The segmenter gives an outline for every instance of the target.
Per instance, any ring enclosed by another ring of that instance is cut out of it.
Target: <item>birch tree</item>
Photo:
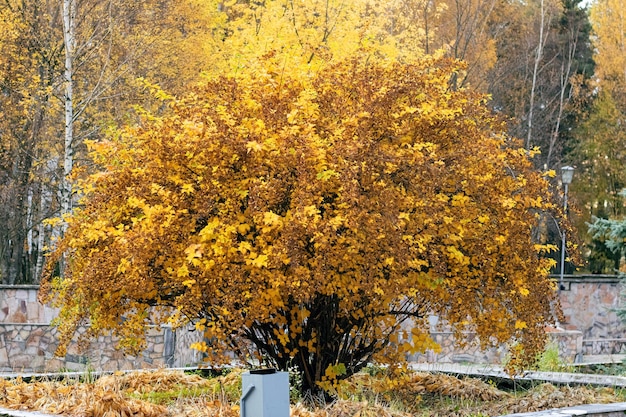
[[[63,0],[62,8],[63,24],[63,43],[65,52],[64,83],[64,130],[63,175],[61,183],[61,215],[64,216],[70,213],[72,208],[72,181],[70,177],[73,169],[74,159],[74,124],[75,118],[74,105],[74,66],[76,50],[76,4],[77,0]]]
[[[536,2],[508,4],[504,10],[507,16],[516,16],[504,24],[494,26],[494,30],[498,30],[498,60],[489,76],[489,91],[492,95],[494,108],[510,117],[510,133],[524,139],[526,149],[538,148],[542,151],[537,161],[541,168],[557,168],[564,159],[566,151],[572,146],[571,131],[575,128],[586,108],[591,91],[590,82],[594,70],[590,40],[590,28],[587,15],[577,0],[560,3],[546,0]]]
[[[3,202],[0,214],[4,227],[0,229],[0,279],[6,283],[37,282],[43,259],[43,248],[49,245],[51,234],[61,231],[41,222],[70,212],[74,203],[73,184],[77,177],[76,161],[85,160],[84,139],[99,139],[111,125],[133,117],[132,106],[150,96],[150,83],[138,79],[161,83],[173,92],[180,91],[182,87],[199,79],[202,67],[207,69],[212,50],[209,44],[201,42],[212,29],[211,21],[216,18],[217,8],[211,8],[213,2],[147,2],[71,0],[60,1],[5,1],[0,6],[0,47],[3,53],[0,59],[1,113],[0,198]],[[188,51],[194,59],[177,59],[180,51]],[[83,165],[80,170],[91,169]]]
[[[534,58],[532,74],[532,80],[530,88],[529,107],[527,119],[527,125],[526,148],[531,149],[532,141],[531,143],[533,132],[533,120],[535,105],[535,96],[540,63],[543,59],[543,52],[546,39],[544,34],[546,31],[546,17],[545,0],[540,0],[540,9],[539,11],[540,19],[538,31],[538,37],[535,49],[533,54]]]
[[[36,265],[42,263],[43,236],[36,236],[37,226],[41,220],[52,214],[49,207],[42,207],[38,202],[45,187],[43,178],[53,178],[55,172],[44,163],[48,152],[53,152],[61,125],[55,122],[58,109],[53,94],[60,65],[58,60],[60,49],[56,39],[60,33],[50,18],[53,14],[47,2],[7,2],[0,6],[0,88],[3,92],[0,96],[0,217],[2,225],[0,229],[0,280],[6,284],[29,283]]]

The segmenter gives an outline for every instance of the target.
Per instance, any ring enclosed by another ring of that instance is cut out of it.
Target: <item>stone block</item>
[[[90,362],[89,361],[88,357],[84,355],[68,354],[65,357],[66,362],[71,363],[73,363],[83,365],[84,365]]]
[[[476,357],[474,355],[465,353],[467,354],[461,354],[453,355],[452,358],[452,362],[455,363],[470,363],[475,362]]]
[[[65,369],[65,362],[60,359],[55,357],[56,358],[48,359],[45,363],[44,371],[48,372],[57,372],[61,370]]]
[[[33,357],[38,356],[43,356],[43,352],[38,346],[34,345],[35,346],[26,346],[25,350],[23,352]]]
[[[125,357],[124,353],[120,350],[112,350],[109,354],[112,359],[117,360],[124,359]]]
[[[117,370],[123,370],[121,371],[137,369],[141,369],[141,367],[137,365],[134,361],[126,360],[122,360],[124,361],[119,361],[117,366]]]
[[[111,360],[101,364],[101,367],[103,371],[112,372],[119,370],[118,364],[117,361],[113,361]]]
[[[26,347],[35,346],[39,347],[41,343],[41,336],[36,334],[31,334],[27,337],[26,342]]]
[[[27,323],[27,317],[25,313],[21,311],[17,310],[18,311],[14,311],[6,318],[7,322],[16,323]]]
[[[32,366],[33,358],[31,355],[25,354],[19,354],[11,357],[9,362],[12,369],[17,372],[24,372],[32,370]]]
[[[57,341],[56,340],[53,336],[51,330],[52,329],[47,329],[41,337],[40,342],[43,345],[50,345]]]
[[[58,310],[47,307],[45,307],[43,311],[42,320],[43,323],[51,323],[53,319],[57,317],[58,313]]]
[[[32,372],[42,372],[45,368],[45,358],[42,356],[36,356],[31,358],[31,361],[29,365]]]
[[[0,366],[2,366],[6,364],[8,364],[8,353],[6,347],[1,347],[0,350]]]
[[[26,314],[28,322],[33,323],[39,323],[41,322],[40,315],[40,305],[37,303],[33,302],[29,302],[26,306]]]
[[[64,364],[63,369],[67,371],[75,371],[80,372],[84,371],[86,367],[84,364],[72,362],[65,361]]]
[[[67,354],[70,355],[79,355],[81,352],[82,354],[82,349],[80,349],[77,343],[72,343],[68,346],[67,350]]]

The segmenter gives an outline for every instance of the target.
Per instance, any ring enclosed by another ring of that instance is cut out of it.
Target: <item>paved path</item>
[[[448,374],[479,377],[489,377],[514,381],[543,381],[558,384],[590,385],[601,386],[605,386],[626,387],[626,377],[577,373],[553,372],[525,371],[520,375],[512,376],[503,371],[502,367],[493,365],[477,364],[416,363],[411,365],[411,368],[418,371],[439,372]]]
[[[582,405],[574,407],[570,407],[533,412],[509,414],[500,417],[564,417],[587,416],[603,416],[607,417],[624,416],[626,413],[626,403],[616,403],[614,404],[594,404]]]
[[[0,407],[0,416],[23,417],[62,417],[59,415],[43,414],[38,412],[26,411],[8,409]]]
[[[584,355],[582,363],[579,365],[591,365],[608,364],[612,364],[623,363],[626,359],[626,354],[614,354],[612,355]]]
[[[32,379],[62,378],[77,378],[84,377],[86,374],[86,372],[75,372],[46,373],[19,372],[0,372],[0,378],[7,379],[14,379],[20,377],[25,381]],[[92,375],[99,375],[100,373],[93,372]]]
[[[94,371],[90,372],[82,371],[73,371],[69,372],[53,372],[49,373],[21,372],[0,372],[0,378],[9,379],[13,379],[19,377],[26,381],[33,379],[44,379],[74,378],[76,379],[85,377],[87,375],[94,377],[98,377],[103,375],[112,374],[114,371]],[[127,373],[134,372],[150,372],[159,370],[159,368],[155,368],[153,369],[135,369],[116,371],[115,372]],[[172,368],[163,368],[172,371],[195,371],[199,369],[198,367],[174,367]]]

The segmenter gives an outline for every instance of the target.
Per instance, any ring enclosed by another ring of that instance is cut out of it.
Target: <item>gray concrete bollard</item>
[[[290,412],[289,405],[289,376],[288,372],[278,372],[273,369],[264,369],[242,373],[242,396],[240,402],[240,417],[289,417]]]

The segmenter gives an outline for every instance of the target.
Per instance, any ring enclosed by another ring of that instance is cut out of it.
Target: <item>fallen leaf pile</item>
[[[231,404],[217,400],[211,400],[207,398],[193,398],[181,398],[169,406],[168,409],[171,416],[198,417],[240,417],[239,407]]]
[[[130,373],[119,373],[103,376],[96,381],[94,385],[103,387],[114,386],[121,390],[128,392],[144,393],[152,391],[170,391],[180,386],[195,387],[209,386],[209,380],[194,374],[186,374],[182,372],[172,372],[164,370],[156,371],[138,371]]]
[[[366,374],[356,375],[344,383],[340,389],[341,398],[360,401],[364,400],[377,401],[392,404],[400,402],[404,410],[418,412],[423,395],[437,395],[457,399],[477,401],[499,401],[507,398],[511,395],[498,389],[494,386],[474,378],[468,378],[460,379],[452,376],[419,372],[397,377],[389,377],[382,375],[373,376]]]
[[[488,401],[498,400],[507,398],[511,395],[492,386],[478,379],[468,378],[460,379],[452,376],[441,374],[417,373],[411,377],[409,383],[410,389],[416,393],[434,393],[455,398]]]
[[[309,410],[301,404],[297,404],[291,407],[290,413],[291,417],[411,417],[412,414],[395,410],[380,404],[373,404],[366,401],[356,402],[357,401],[338,400],[326,407],[312,411]]]
[[[436,406],[429,409],[429,417],[467,417],[479,415],[490,416],[498,416],[507,414],[531,412],[576,406],[584,404],[605,404],[625,401],[613,388],[598,388],[562,386],[558,387],[551,384],[541,384],[525,392],[507,398],[502,401],[494,401]]]
[[[577,387],[563,386],[559,387],[546,383],[533,388],[523,397],[513,401],[503,404],[503,409],[506,409],[508,413],[532,412],[556,408],[571,407],[584,404],[620,402],[624,400],[617,397],[615,391],[611,388],[605,388],[595,389],[581,386]]]
[[[26,383],[18,379],[11,381],[0,379],[0,406],[7,408],[22,410],[33,410],[45,413],[87,417],[155,417],[168,415],[165,407],[126,397],[115,387],[111,387],[85,383],[53,381],[38,381]]]
[[[138,371],[125,374],[119,373],[104,376],[94,382],[81,382],[77,380],[23,382],[21,379],[9,380],[0,379],[0,407],[23,410],[33,410],[51,414],[76,417],[239,417],[238,399],[241,394],[241,370],[235,370],[225,375],[208,379],[174,370]],[[597,389],[581,387],[556,387],[550,384],[542,384],[522,394],[512,395],[477,379],[461,379],[441,374],[415,373],[396,379],[359,374],[345,383],[341,399],[329,404],[311,408],[299,403],[291,406],[291,417],[378,417],[445,416],[498,415],[558,408],[590,403],[607,403],[624,401],[611,388]],[[174,394],[166,404],[156,404],[145,399],[148,394],[159,392]]]

